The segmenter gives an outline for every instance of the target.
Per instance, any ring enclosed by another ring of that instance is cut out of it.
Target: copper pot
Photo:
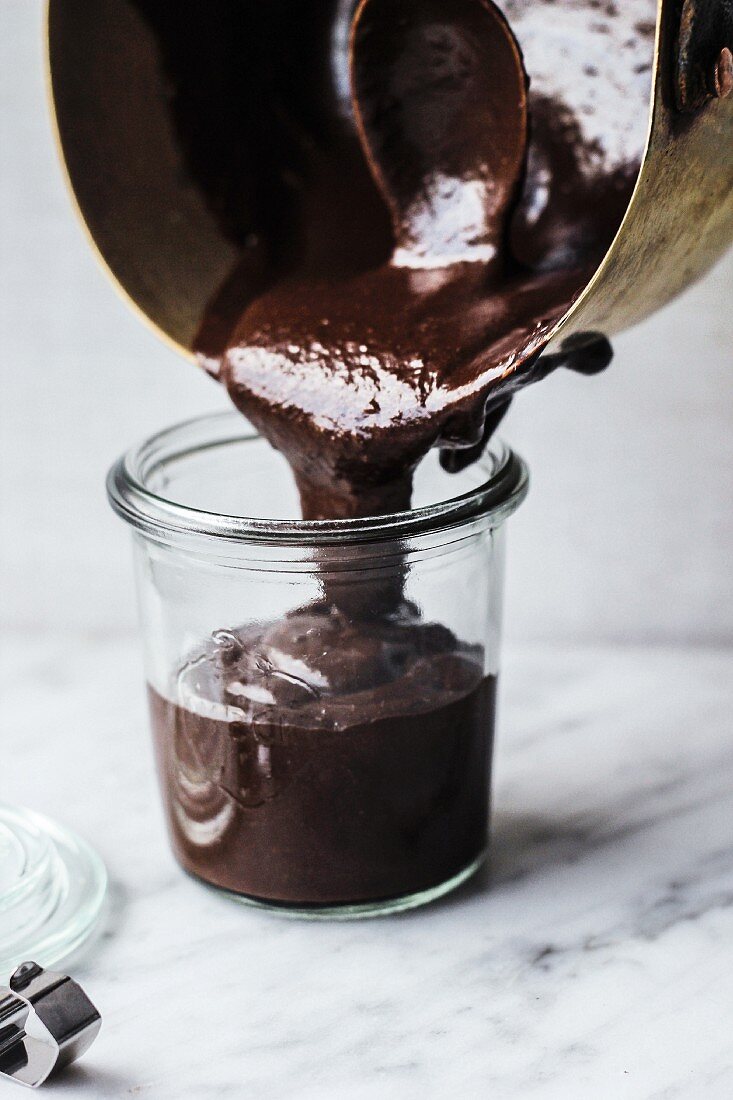
[[[258,141],[267,143],[269,135],[256,127],[257,101],[238,114],[245,137],[228,147],[237,117],[227,115],[224,131],[217,102],[217,52],[228,34],[222,5],[147,3],[145,15],[138,0],[49,0],[48,29],[50,83],[61,151],[82,219],[100,259],[129,302],[165,338],[189,357],[205,309],[241,256],[249,232],[247,195],[238,207],[231,188],[242,161],[259,155]],[[731,30],[723,0],[659,0],[653,62],[653,81],[647,141],[637,182],[614,240],[582,293],[551,332],[547,351],[556,353],[568,337],[589,332],[618,333],[651,314],[705,272],[733,239],[733,118]],[[311,32],[341,35],[349,0],[288,4],[283,0],[240,2],[238,19],[252,18],[252,33],[262,34],[262,49],[272,51],[272,68],[282,62],[275,37],[284,18],[305,52]],[[194,99],[188,117],[198,143],[206,146],[210,169],[204,174],[191,169],[190,137],[170,106],[169,62],[162,49],[175,19],[199,49],[200,79],[195,71],[187,94]]]

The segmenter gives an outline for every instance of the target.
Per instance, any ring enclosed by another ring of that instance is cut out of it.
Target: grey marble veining
[[[348,924],[310,924],[269,917],[225,900],[182,876],[167,852],[154,782],[135,640],[69,636],[32,641],[20,635],[4,654],[2,795],[55,815],[97,843],[113,878],[109,913],[101,935],[73,968],[105,1015],[103,1032],[84,1063],[59,1080],[52,1091],[69,1098],[139,1096],[165,1100],[233,1096],[296,1100],[444,1097],[728,1100],[733,1094],[733,825],[732,653],[712,650],[628,648],[539,648],[506,654],[496,767],[493,864],[451,899],[410,915]]]

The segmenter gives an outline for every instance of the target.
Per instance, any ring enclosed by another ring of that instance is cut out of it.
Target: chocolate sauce
[[[170,103],[188,175],[241,257],[202,318],[197,344],[200,362],[226,385],[234,401],[286,455],[296,474],[307,519],[372,514],[406,506],[412,468],[430,447],[439,446],[450,470],[476,458],[517,390],[560,364],[589,371],[609,358],[609,348],[589,334],[563,358],[537,360],[554,325],[586,285],[620,224],[635,182],[645,135],[656,7],[655,0],[628,0],[622,5],[591,0],[502,0],[431,0],[218,0],[215,15],[197,4],[165,5],[156,0],[132,0],[156,32],[170,84]]]
[[[534,235],[522,184],[526,171],[530,121],[526,76],[518,43],[499,9],[481,0],[365,0],[354,19],[350,51],[352,114],[362,153],[392,218],[392,255],[366,272],[324,269],[325,253],[306,252],[293,271],[276,279],[272,287],[249,302],[229,336],[218,374],[236,405],[287,458],[298,482],[304,518],[319,519],[381,514],[409,508],[413,468],[432,446],[475,454],[514,391],[534,378],[534,365],[552,329],[587,282],[608,238],[608,221],[620,219],[631,179],[623,170],[585,181],[577,144],[569,143],[565,117],[562,142],[548,104],[537,100],[533,120],[545,141],[530,166],[534,183],[564,175],[564,200]]]
[[[505,0],[506,17],[488,0],[350,0],[221,2],[215,19],[186,20],[154,0],[134,0],[158,32],[171,77],[172,105],[191,176],[241,257],[203,318],[196,346],[202,365],[227,388],[234,403],[289,461],[300,491],[303,517],[316,520],[385,514],[410,508],[412,472],[431,447],[441,447],[445,468],[456,469],[477,458],[516,390],[562,364],[590,374],[608,364],[611,346],[599,334],[582,334],[560,359],[539,358],[554,327],[586,285],[622,219],[638,171],[645,95],[643,57],[650,54],[655,0],[628,0],[624,7],[592,0]],[[351,597],[348,584],[324,580],[324,603],[272,624],[219,632],[184,665],[164,696],[150,688],[151,710],[173,844],[184,867],[208,881],[253,897],[297,905],[355,903],[412,894],[447,881],[480,858],[485,843],[495,681],[485,674],[483,654],[441,627],[423,622],[404,599],[399,561],[392,577]],[[634,96],[612,65],[637,74]],[[556,23],[570,29],[569,44],[555,33]]]
[[[542,345],[542,335],[564,312],[578,276],[564,273],[513,282],[490,294],[484,265],[467,262],[430,271],[392,265],[339,283],[285,282],[253,303],[234,336],[238,344],[226,354],[221,375],[237,407],[287,458],[298,482],[304,518],[314,519],[377,515],[409,508],[413,470],[432,445],[451,450],[472,447],[483,438],[490,390],[496,405],[505,402],[517,384],[512,366],[521,350],[528,356]]]
[[[348,904],[394,898],[431,889],[458,875],[481,858],[486,844],[495,680],[484,675],[481,649],[459,643],[445,627],[423,623],[405,607],[400,616],[353,625],[332,609],[311,608],[265,627],[220,632],[180,670],[175,687],[176,705],[150,688],[150,707],[160,774],[174,850],[186,870],[225,889],[263,900],[304,905]]]

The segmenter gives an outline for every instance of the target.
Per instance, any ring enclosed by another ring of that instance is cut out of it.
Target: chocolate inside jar
[[[175,852],[186,870],[220,887],[265,901],[306,906],[358,904],[420,893],[457,876],[481,859],[486,844],[495,680],[484,674],[481,648],[462,644],[444,627],[427,624],[403,608],[399,616],[353,625],[332,608],[314,607],[267,625],[217,633],[179,672],[175,703],[150,688],[150,704],[157,755]]]
[[[157,31],[171,79],[171,104],[191,172],[241,257],[207,310],[197,340],[199,361],[292,467],[305,520],[375,517],[410,509],[414,469],[432,447],[439,447],[445,469],[458,470],[478,458],[516,391],[562,364],[592,375],[610,360],[608,341],[593,333],[555,360],[539,359],[550,333],[588,281],[619,226],[639,169],[651,60],[655,0],[603,4],[596,0],[508,0],[501,10],[487,0],[383,0],[221,5],[221,21],[182,21],[168,6],[135,0]],[[495,685],[482,651],[439,624],[424,621],[403,590],[407,565],[396,565],[392,577],[357,595],[323,569],[322,600],[269,624],[224,625],[186,659],[167,692],[149,691],[158,756],[176,852],[187,870],[219,886],[263,900],[313,906],[375,901],[423,892],[475,865],[485,847]]]

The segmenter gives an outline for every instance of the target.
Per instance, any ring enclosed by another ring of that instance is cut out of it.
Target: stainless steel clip
[[[88,1050],[102,1026],[100,1014],[77,983],[65,975],[46,971],[36,963],[26,962],[17,968],[10,980],[9,987],[0,986],[0,1076],[34,1088],[43,1084],[51,1074],[75,1061]]]

